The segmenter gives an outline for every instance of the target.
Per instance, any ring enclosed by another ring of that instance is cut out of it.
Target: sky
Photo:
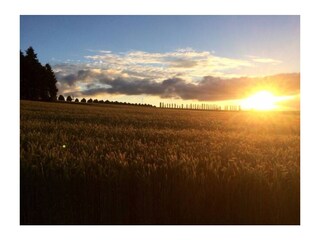
[[[58,81],[59,94],[97,99],[159,105],[159,102],[190,103],[238,104],[239,100],[250,96],[256,91],[267,90],[280,97],[287,96],[279,105],[287,109],[299,109],[300,95],[300,16],[280,16],[165,16],[118,16],[114,15],[104,16],[20,16],[20,50],[25,51],[30,45],[34,48],[42,65],[48,63],[52,66]]]

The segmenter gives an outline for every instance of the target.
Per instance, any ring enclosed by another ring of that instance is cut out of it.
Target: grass
[[[20,126],[20,224],[300,224],[300,113],[227,112],[195,111],[95,104],[70,104],[21,101]]]

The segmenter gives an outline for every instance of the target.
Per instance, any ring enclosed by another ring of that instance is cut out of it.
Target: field
[[[42,102],[20,101],[20,224],[300,224],[300,113],[198,111],[151,108],[147,107],[98,104],[47,103]]]

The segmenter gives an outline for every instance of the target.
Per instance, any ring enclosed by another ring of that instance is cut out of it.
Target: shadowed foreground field
[[[52,103],[21,101],[20,170],[20,224],[300,224],[300,120],[299,113],[211,112],[125,106]]]

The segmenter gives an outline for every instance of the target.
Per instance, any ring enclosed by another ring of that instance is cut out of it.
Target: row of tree
[[[196,104],[194,103],[184,104],[168,103],[160,102],[159,107],[162,108],[166,108],[183,109],[189,109],[206,110],[221,110],[221,106],[214,104]]]
[[[222,110],[222,107],[218,105],[214,104],[193,104],[195,103],[184,104],[168,103],[160,102],[159,107],[162,108],[184,109],[203,110],[213,110],[217,111]],[[239,105],[227,105],[223,107],[225,111],[241,111],[241,106]]]
[[[84,98],[83,97],[80,101],[78,98],[74,99],[70,96],[66,96],[68,97],[66,98],[62,95],[61,94],[58,98],[58,101],[63,101],[79,103],[96,103],[111,104],[128,105],[144,106],[149,107],[154,107],[153,105],[149,104],[134,103],[120,102],[116,101],[102,100],[94,99],[94,100],[91,98],[87,100]]]
[[[242,109],[241,110],[241,105],[226,105],[225,107],[224,105],[224,110],[229,111],[241,111]]]
[[[37,57],[37,55],[32,47],[29,47],[24,53],[20,51],[20,99],[31,100],[54,101],[56,100],[58,90],[56,86],[57,81],[53,71],[50,65],[46,64],[42,66]]]

